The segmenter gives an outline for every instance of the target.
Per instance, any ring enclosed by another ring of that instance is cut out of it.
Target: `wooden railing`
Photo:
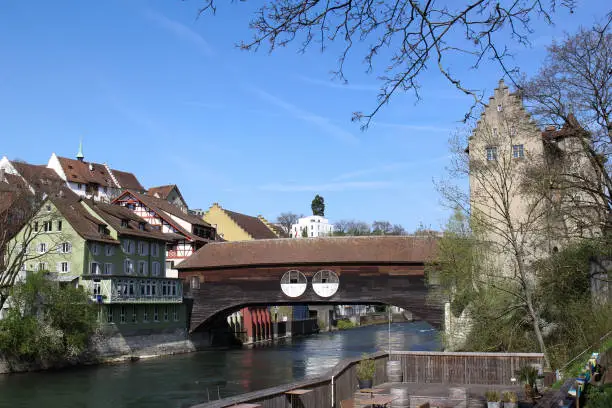
[[[397,360],[402,362],[403,381],[414,383],[470,384],[511,385],[518,369],[526,365],[538,365],[542,367],[544,363],[543,354],[539,353],[489,353],[467,352],[393,352],[390,360]]]
[[[403,381],[415,383],[472,384],[510,385],[516,370],[525,365],[543,364],[543,353],[466,353],[444,352],[392,352],[390,360],[402,362]],[[288,401],[287,391],[298,388],[312,390],[312,392],[302,395],[301,400],[305,408],[315,408],[340,407],[340,401],[352,398],[357,388],[356,366],[361,357],[344,360],[336,365],[332,371],[321,377],[296,382],[197,405],[193,408],[223,408],[242,403],[258,403],[264,408],[287,408]],[[380,352],[372,355],[376,362],[374,385],[387,382],[386,363],[389,359],[389,353]]]

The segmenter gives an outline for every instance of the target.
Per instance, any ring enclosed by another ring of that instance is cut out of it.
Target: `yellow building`
[[[254,217],[228,210],[221,207],[218,203],[214,203],[203,215],[204,220],[216,228],[218,236],[226,241],[236,241],[262,239],[269,239],[282,238],[280,229],[276,225],[269,223],[263,216]]]

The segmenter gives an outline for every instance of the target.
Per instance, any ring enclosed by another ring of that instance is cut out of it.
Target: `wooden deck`
[[[376,369],[373,383],[375,388],[408,387],[415,390],[410,394],[419,395],[444,396],[448,397],[449,388],[455,386],[465,387],[469,394],[480,395],[484,401],[484,392],[489,389],[504,390],[515,390],[510,384],[510,379],[514,374],[514,370],[526,364],[542,364],[544,355],[535,353],[456,353],[434,352],[393,352],[390,359],[403,361],[404,383],[387,383],[386,366],[389,356],[385,351],[371,355],[375,359]],[[193,408],[225,408],[241,403],[258,403],[264,408],[286,408],[288,404],[288,392],[298,389],[310,391],[300,398],[300,408],[339,408],[341,401],[352,400],[358,387],[355,367],[361,358],[345,359],[328,373],[321,377],[278,386],[232,397],[197,405]],[[456,381],[458,379],[469,382]]]

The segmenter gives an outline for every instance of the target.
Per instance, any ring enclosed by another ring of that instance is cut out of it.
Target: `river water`
[[[440,350],[437,332],[424,322],[391,324],[391,336],[386,325],[368,326],[345,331],[328,333],[290,339],[276,344],[237,349],[221,349],[153,359],[134,363],[76,368],[52,372],[43,372],[0,376],[0,407],[12,407],[65,408],[69,407],[154,408],[186,407],[211,400],[274,386],[326,373],[342,359],[366,353],[388,349],[390,338],[392,350]]]

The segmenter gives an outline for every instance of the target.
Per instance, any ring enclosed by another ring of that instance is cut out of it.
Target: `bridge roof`
[[[229,268],[238,266],[312,264],[357,263],[383,264],[388,263],[423,263],[432,257],[437,246],[437,239],[429,237],[399,236],[368,236],[364,237],[339,237],[283,239],[274,239],[228,242],[215,242],[207,244],[185,261],[175,267],[180,270]]]

